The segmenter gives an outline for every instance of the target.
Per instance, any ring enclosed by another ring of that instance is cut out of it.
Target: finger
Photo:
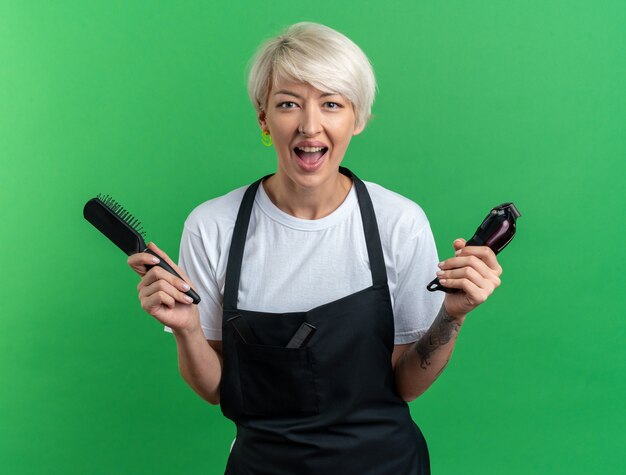
[[[128,257],[127,262],[130,267],[140,276],[142,277],[146,274],[148,270],[146,267],[147,265],[153,266],[159,262],[158,258],[150,254],[146,253],[137,253]]]
[[[495,254],[492,249],[487,246],[465,246],[460,252],[455,255],[460,256],[468,256],[473,255],[477,257],[487,264],[487,266],[496,271],[497,275],[502,275],[502,268],[499,263]]]
[[[154,293],[165,292],[173,298],[178,302],[185,304],[189,304],[193,302],[193,298],[185,294],[183,290],[178,288],[173,284],[162,279],[160,279],[155,282],[149,286],[144,288],[140,292],[141,295],[142,291],[144,295],[149,296]]]
[[[440,269],[445,271],[454,269],[458,269],[466,267],[470,267],[474,269],[483,277],[495,282],[494,278],[498,278],[498,274],[497,271],[491,268],[483,261],[479,257],[472,255],[460,256],[447,259],[439,264]]]
[[[468,279],[464,278],[460,278],[458,279],[440,279],[441,284],[448,288],[453,288],[461,290],[466,294],[466,297],[471,306],[475,306],[484,302],[491,293],[487,290],[483,289],[479,287]]]
[[[165,292],[159,291],[152,294],[141,299],[141,305],[144,310],[153,316],[158,316],[159,312],[162,307],[166,307],[170,309],[174,308],[176,303],[174,298]]]
[[[492,293],[494,289],[500,285],[500,279],[492,272],[487,276],[483,276],[474,268],[468,266],[461,268],[437,272],[438,279],[460,279],[464,278],[469,280],[478,287],[491,293]]]
[[[148,248],[157,254],[161,258],[166,262],[187,282],[191,282],[191,280],[183,270],[175,263],[171,259],[164,251],[157,247],[153,241],[148,244]]]
[[[169,286],[182,292],[186,292],[190,289],[190,285],[187,282],[180,278],[175,276],[161,267],[155,266],[146,273],[138,284],[137,289],[140,291],[162,281],[163,282],[169,284]],[[184,302],[188,302],[186,298]]]
[[[155,294],[166,293],[171,299],[171,306],[173,307],[174,303],[177,302],[184,304],[189,304],[193,302],[193,299],[178,289],[170,283],[162,279],[160,279],[151,284],[140,289],[139,293],[139,297],[142,301],[151,297]]]
[[[453,241],[453,247],[456,251],[455,254],[458,255],[458,254],[466,245],[466,240],[462,238],[458,238]]]

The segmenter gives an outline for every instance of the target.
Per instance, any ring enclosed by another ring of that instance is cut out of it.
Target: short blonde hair
[[[322,91],[341,94],[353,103],[356,120],[356,127],[364,127],[371,116],[371,109],[376,91],[376,82],[373,69],[368,58],[358,46],[344,35],[324,25],[308,22],[301,22],[288,27],[282,34],[263,43],[252,60],[248,76],[248,93],[257,112],[264,110],[267,104],[270,88],[280,80],[284,80],[307,83]]]

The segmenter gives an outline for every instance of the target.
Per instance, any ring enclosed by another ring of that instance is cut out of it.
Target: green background
[[[174,340],[139,307],[136,275],[126,266],[126,257],[82,218],[82,205],[98,193],[109,193],[142,220],[149,237],[176,259],[183,222],[193,207],[274,170],[274,150],[264,148],[244,84],[244,68],[260,41],[301,20],[322,22],[350,36],[371,58],[380,84],[372,123],[352,143],[343,163],[364,179],[377,182],[418,202],[429,216],[442,258],[450,255],[453,238],[470,236],[492,206],[510,200],[519,206],[518,236],[500,257],[504,270],[502,287],[466,320],[449,368],[428,392],[410,406],[429,443],[434,474],[624,474],[625,374],[623,302],[624,164],[626,149],[626,4],[623,0],[443,1],[246,2],[0,1],[0,115],[2,295],[0,341],[0,471],[9,474],[222,474],[234,429],[217,408],[199,399],[178,375]]]

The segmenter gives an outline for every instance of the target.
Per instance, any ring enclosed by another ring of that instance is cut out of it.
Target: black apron
[[[227,266],[224,293],[223,332],[223,370],[220,391],[222,413],[237,424],[237,432],[226,469],[228,475],[327,475],[331,474],[388,475],[430,474],[428,451],[422,434],[411,418],[407,404],[398,396],[391,363],[394,340],[394,322],[381,243],[373,207],[365,184],[342,166],[339,171],[354,180],[363,224],[373,283],[371,287],[304,312],[268,313],[237,308],[239,279],[249,220],[260,180],[252,184],[245,192],[238,214],[233,234]],[[303,348],[285,348],[286,344],[304,321],[318,330]],[[245,343],[226,321],[238,315],[259,340],[255,344]],[[259,285],[272,276],[259,275]]]

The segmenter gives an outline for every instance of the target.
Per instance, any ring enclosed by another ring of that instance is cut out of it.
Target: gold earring
[[[262,132],[262,144],[267,147],[273,146],[272,145],[273,143],[272,138],[268,131],[264,130]]]

